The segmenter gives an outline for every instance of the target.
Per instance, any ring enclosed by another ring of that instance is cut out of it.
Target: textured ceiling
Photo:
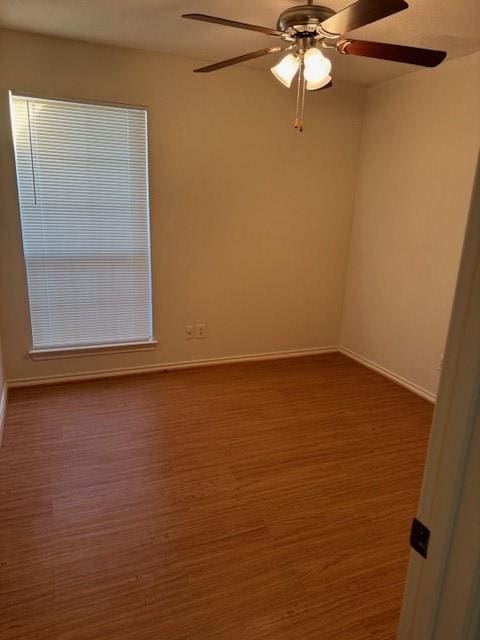
[[[76,39],[146,49],[208,61],[216,61],[268,46],[277,41],[265,35],[181,19],[180,14],[187,12],[199,12],[267,26],[274,26],[280,11],[300,3],[294,0],[257,0],[233,2],[229,0],[0,0],[0,26],[8,28]],[[410,9],[353,32],[356,37],[381,41],[447,50],[449,59],[458,57],[480,50],[480,0],[409,0]],[[336,79],[364,84],[373,84],[411,71],[414,67],[402,64],[343,56],[334,53],[334,74]],[[337,11],[351,2],[351,0],[325,0],[325,4]],[[271,66],[275,60],[274,56],[246,64],[259,68]],[[217,73],[231,73],[228,69]]]

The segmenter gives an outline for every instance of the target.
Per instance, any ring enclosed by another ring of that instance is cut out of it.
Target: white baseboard
[[[406,388],[417,395],[427,400],[432,403],[436,403],[436,395],[397,374],[374,362],[344,347],[341,346],[337,348],[339,352],[382,375],[387,378]]]
[[[159,372],[171,370],[211,366],[234,363],[275,360],[309,356],[331,353],[339,351],[335,345],[330,347],[322,347],[244,355],[176,362],[153,365],[144,365],[135,367],[111,369],[73,374],[51,375],[36,377],[13,379],[8,380],[8,388],[42,385],[123,376],[137,374]]]
[[[5,420],[7,404],[8,388],[6,382],[0,392],[0,445],[1,445],[3,434],[3,429]]]
[[[330,346],[303,349],[234,356],[166,363],[154,365],[145,365],[134,367],[112,369],[71,374],[52,375],[8,380],[8,387],[22,387],[115,377],[137,374],[159,372],[171,370],[192,368],[234,363],[262,361],[310,356],[338,352],[377,372],[430,402],[435,403],[437,397],[432,393],[412,382],[376,363],[342,346]],[[0,402],[0,437],[5,413],[7,392],[6,386]]]

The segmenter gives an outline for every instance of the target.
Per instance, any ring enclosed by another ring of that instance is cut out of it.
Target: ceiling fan
[[[282,12],[278,19],[276,28],[265,27],[197,13],[183,14],[184,18],[212,23],[247,30],[259,32],[283,40],[287,46],[275,46],[266,48],[196,69],[196,73],[207,73],[259,57],[284,51],[289,53],[270,70],[280,82],[289,88],[298,72],[296,128],[302,131],[305,90],[314,91],[326,89],[333,86],[330,72],[333,65],[318,47],[326,49],[335,49],[340,54],[368,57],[429,67],[435,67],[445,59],[446,52],[429,49],[352,39],[345,36],[346,33],[408,8],[408,4],[403,0],[360,0],[338,12],[324,6],[313,4],[313,0],[308,0],[307,4],[292,7]]]

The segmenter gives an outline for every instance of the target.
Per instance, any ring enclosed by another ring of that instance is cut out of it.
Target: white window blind
[[[152,341],[151,314],[151,292],[146,113],[143,109],[36,99],[11,95],[12,121],[16,159],[18,188],[34,350]]]

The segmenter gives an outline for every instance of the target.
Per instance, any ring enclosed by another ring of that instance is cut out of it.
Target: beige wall
[[[338,344],[344,273],[353,201],[364,91],[360,88],[340,86],[333,91],[311,96],[307,104],[307,129],[301,136],[292,127],[296,93],[284,89],[266,72],[240,67],[210,75],[193,75],[194,61],[145,52],[76,42],[5,31],[0,33],[0,191],[2,200],[1,253],[1,320],[4,330],[5,364],[9,379],[234,355],[328,346]],[[149,107],[154,306],[154,326],[159,345],[155,352],[124,354],[33,362],[25,355],[31,346],[8,109],[8,89],[46,96],[141,104]],[[186,341],[184,335],[185,324],[205,321],[208,335],[207,340]]]
[[[208,76],[192,74],[195,61],[157,54],[4,31],[0,33],[0,291],[0,322],[3,326],[5,367],[9,378],[25,378],[247,354],[341,345],[434,393],[436,387],[480,135],[480,54],[449,62],[434,70],[419,71],[369,90],[364,127],[364,89],[344,85],[310,98],[307,104],[307,130],[300,136],[291,126],[296,98],[263,72],[240,67]],[[153,352],[102,355],[35,362],[28,357],[30,334],[8,109],[8,89],[46,96],[143,104],[149,107],[154,306],[154,327],[160,346]],[[206,322],[208,339],[187,341],[184,336],[185,324]]]
[[[363,134],[360,168],[352,234],[341,338],[342,345],[431,392],[436,392],[440,359],[443,351],[480,139],[480,53],[446,63],[435,70],[423,70],[389,82],[369,90]]]

